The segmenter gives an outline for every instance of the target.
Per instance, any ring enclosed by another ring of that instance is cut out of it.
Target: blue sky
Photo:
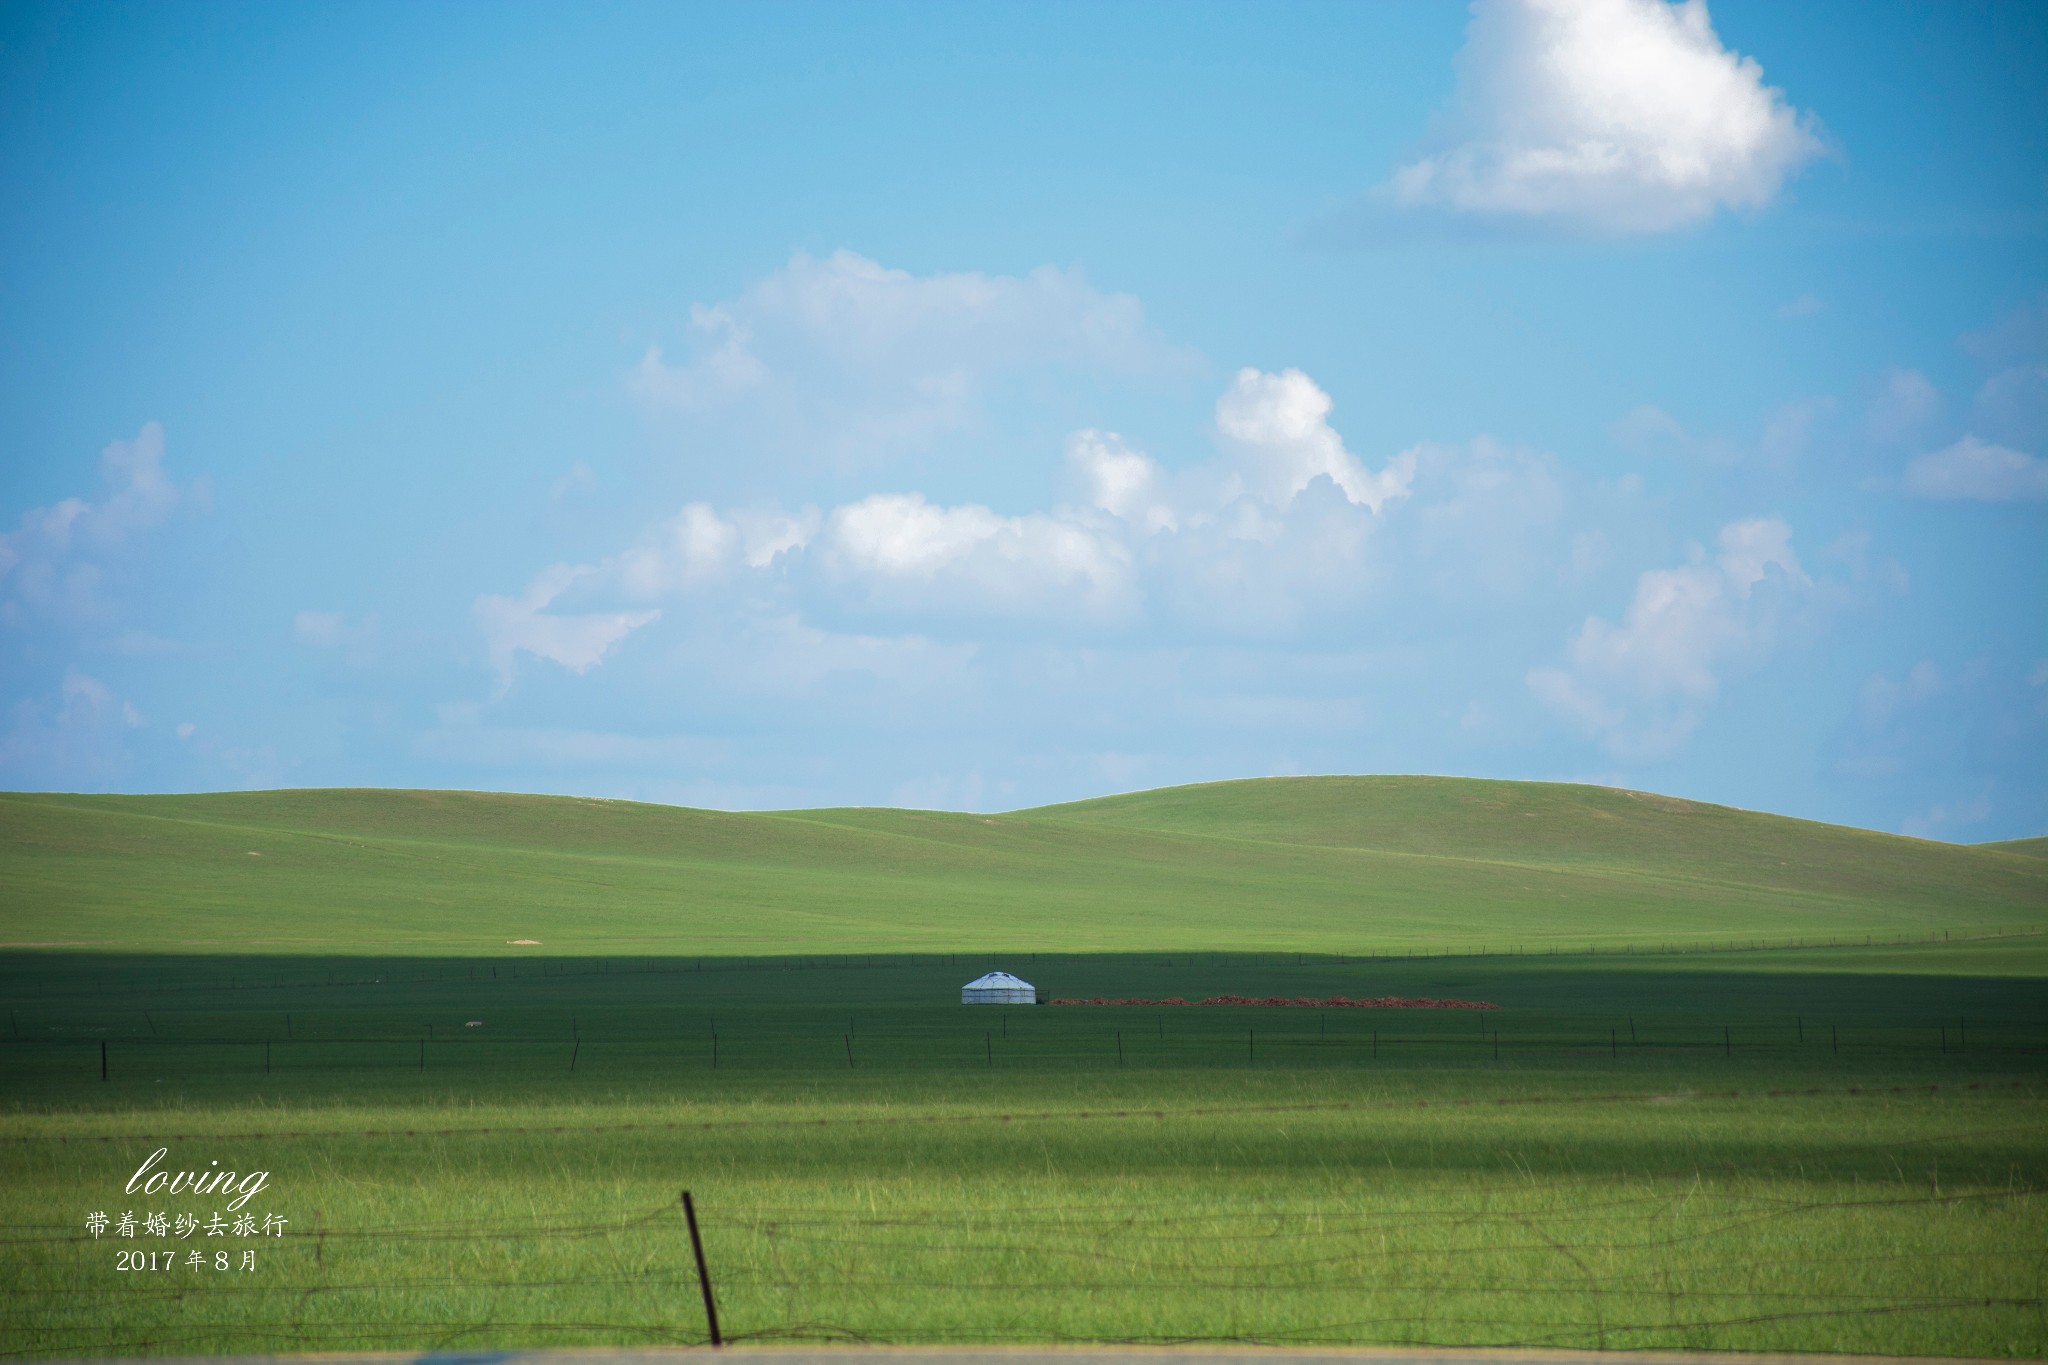
[[[1475,5],[67,5],[0,8],[0,783],[18,789],[162,791],[262,786],[427,786],[568,792],[737,808],[878,803],[995,810],[1176,782],[1297,772],[1416,772],[1605,782],[1941,839],[2048,833],[2048,10],[2041,5],[1485,0]]]

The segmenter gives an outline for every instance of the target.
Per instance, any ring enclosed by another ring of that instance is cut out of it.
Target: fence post
[[[851,1035],[843,1035],[843,1041],[847,1058],[849,1069],[854,1069],[854,1059],[851,1047]]]
[[[1724,1056],[1732,1056],[1732,1043],[1728,1026],[1724,1026]]]
[[[1255,1063],[1255,1030],[1248,1029],[1248,1064]]]
[[[681,1196],[699,1279],[708,1328],[710,1344],[715,1347],[722,1346],[723,1342],[718,1322],[712,1286],[703,1249],[691,1193],[685,1190]]]
[[[1121,1032],[1119,1029],[1116,1033],[1116,1046],[1119,1067],[1124,1064],[1124,1058],[1123,1049],[1121,1041]]]
[[[576,1068],[577,1060],[580,1053],[580,1037],[574,1041],[572,1048],[572,1056],[569,1070],[573,1073]],[[422,1055],[424,1055],[424,1045],[422,1045]]]
[[[104,1083],[108,1078],[108,1046],[105,1040],[100,1041],[100,1063],[101,1079]]]

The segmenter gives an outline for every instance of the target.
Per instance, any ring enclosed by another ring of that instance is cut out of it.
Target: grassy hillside
[[[1247,949],[1354,952],[1437,946],[1493,949],[1817,940],[2048,928],[2048,861],[1999,849],[1950,846],[1602,788],[1427,778],[1314,778],[1210,784],[992,816],[873,809],[737,814],[573,798],[407,791],[299,791],[181,796],[0,795],[0,942],[146,951],[282,950],[373,954],[505,951],[508,939],[538,938],[550,953],[730,953],[1026,950]]]
[[[1973,847],[1937,843],[1609,787],[1412,776],[1279,778],[1205,784],[1108,797],[1025,812],[1034,817],[1152,831],[1552,867],[1596,868],[1715,882],[1942,901],[1970,893],[1993,871],[1984,853],[2026,853],[2030,841]]]
[[[2048,859],[2048,837],[2031,838],[1988,843],[1975,846],[1984,849],[1998,851],[2038,858]]]

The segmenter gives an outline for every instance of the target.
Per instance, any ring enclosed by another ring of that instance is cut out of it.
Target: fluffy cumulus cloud
[[[1725,209],[1758,210],[1774,199],[1787,179],[1823,149],[1814,119],[1791,108],[1780,91],[1765,85],[1760,64],[1722,46],[1702,0],[1478,0],[1458,64],[1458,90],[1429,152],[1398,169],[1388,188],[1397,205],[1503,218],[1552,221],[1606,234],[1659,232],[1698,223]]]
[[[1414,472],[1415,454],[1403,453],[1377,473],[1368,472],[1327,421],[1332,405],[1331,397],[1298,369],[1272,375],[1244,368],[1217,404],[1216,429],[1236,455],[1243,484],[1269,504],[1283,505],[1321,476],[1329,479],[1347,500],[1377,513],[1385,502],[1405,496]]]
[[[663,601],[684,598],[721,609],[823,614],[839,622],[1031,624],[1086,634],[1161,618],[1211,631],[1267,633],[1353,591],[1363,579],[1362,547],[1389,506],[1410,495],[1418,452],[1402,452],[1375,469],[1348,450],[1329,420],[1333,400],[1304,373],[1243,370],[1215,405],[1215,456],[1173,472],[1114,432],[1086,429],[1070,435],[1064,455],[1072,500],[1013,514],[976,502],[941,503],[914,491],[879,491],[825,509],[725,508],[694,501],[626,549],[595,563],[552,565],[518,595],[485,595],[473,608],[495,669],[508,681],[521,653],[580,672],[594,668],[630,633],[659,619]]]
[[[725,430],[739,427],[786,459],[855,469],[882,464],[974,427],[994,389],[1006,379],[1037,372],[1124,376],[1181,370],[1189,358],[1156,337],[1134,297],[1098,292],[1077,272],[1045,266],[1020,276],[950,273],[915,275],[843,250],[821,260],[802,254],[731,301],[694,307],[680,348],[650,347],[630,377],[630,387],[652,409]]]
[[[1643,572],[1620,623],[1589,616],[1569,642],[1567,666],[1532,669],[1525,681],[1539,701],[1599,739],[1617,758],[1657,758],[1675,752],[1700,722],[1730,670],[1752,665],[1769,649],[1785,605],[1812,585],[1791,546],[1791,529],[1781,518],[1767,517],[1728,523],[1719,534],[1717,555],[1698,549],[1689,564]]]
[[[111,609],[102,589],[107,564],[144,532],[162,523],[191,491],[177,487],[164,471],[165,436],[159,423],[147,423],[132,440],[116,441],[105,447],[99,460],[103,495],[97,500],[74,496],[25,513],[14,531],[0,535],[0,619],[13,626],[40,620],[71,626],[103,624]]]
[[[1083,766],[1100,753],[1143,754],[1160,724],[1233,736],[1267,757],[1280,736],[1301,741],[1300,767],[1343,766],[1329,747],[1382,726],[1395,749],[1432,714],[1471,743],[1584,748],[1566,727],[1529,729],[1516,716],[1549,705],[1622,759],[1666,755],[1682,743],[1726,682],[1759,661],[1810,587],[1783,520],[1734,521],[1690,562],[1633,576],[1659,541],[1639,477],[1592,481],[1552,455],[1484,438],[1367,452],[1345,439],[1347,410],[1307,372],[1274,365],[1231,372],[1212,391],[1205,443],[1173,450],[1105,425],[1049,424],[1014,464],[1036,458],[1054,490],[960,477],[961,466],[935,466],[949,495],[900,472],[783,483],[832,492],[811,503],[696,486],[608,553],[546,566],[526,586],[477,597],[472,613],[500,686],[450,753],[532,724],[559,695],[604,696],[673,741],[647,753],[646,770],[698,763],[676,732],[678,714],[706,733],[768,701],[790,716],[954,736],[929,800],[965,801],[978,745],[1023,725]],[[906,414],[946,387],[915,381],[947,358],[915,337],[950,316],[958,350],[980,353],[971,390],[1044,363],[1054,334],[1086,355],[1087,328],[1062,333],[1022,301],[1048,289],[1071,321],[1092,307],[1067,277],[933,282],[848,257],[798,264],[698,322],[718,333],[688,366],[642,367],[642,379],[688,379],[656,400],[684,418],[694,443],[722,404],[755,405],[760,394],[872,387],[873,431],[926,429]],[[1699,445],[1660,412],[1634,414],[1643,444]],[[1038,340],[979,336],[971,316],[987,305]],[[1628,602],[1611,620],[1569,604],[1587,590]],[[1788,450],[1825,405],[1808,405],[1779,422]],[[1106,312],[1111,355],[1148,340]],[[568,762],[579,747],[551,734],[533,761]],[[1414,688],[1408,719],[1390,720],[1388,685]],[[977,434],[956,430],[942,445],[975,454]],[[763,449],[757,432],[731,450],[740,461]],[[304,629],[327,639],[340,625],[321,618]],[[1146,767],[1146,781],[1195,775]],[[860,304],[837,304],[840,275]],[[1020,780],[1012,752],[1000,779]]]
[[[815,551],[827,577],[851,591],[864,606],[911,611],[942,611],[1021,619],[1043,616],[1071,622],[1124,618],[1137,605],[1130,547],[1109,526],[1071,515],[1038,513],[1006,517],[976,503],[941,507],[913,494],[875,494],[833,510]]]

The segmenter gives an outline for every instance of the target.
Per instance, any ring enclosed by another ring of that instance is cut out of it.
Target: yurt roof
[[[962,989],[1030,989],[1032,985],[1007,972],[993,971],[966,984]]]

